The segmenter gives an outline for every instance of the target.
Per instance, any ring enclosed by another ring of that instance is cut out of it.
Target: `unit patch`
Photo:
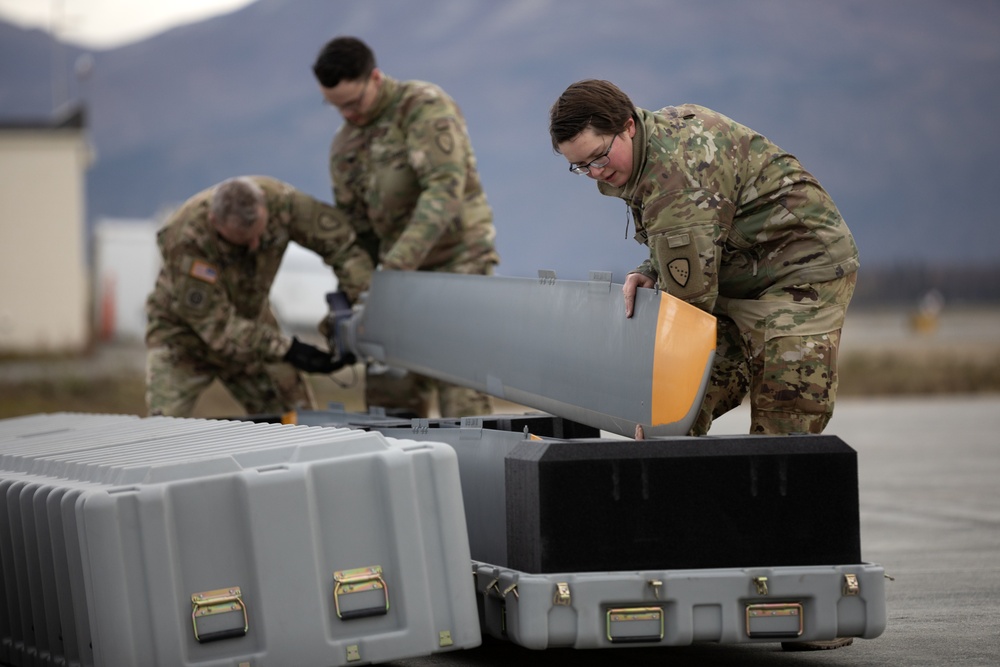
[[[446,155],[450,155],[454,149],[454,141],[452,135],[446,132],[443,132],[436,135],[435,140],[439,149]]]
[[[337,229],[341,226],[340,221],[333,215],[323,211],[318,218],[318,226],[325,231],[332,231]]]
[[[190,276],[211,284],[215,284],[218,278],[218,270],[213,266],[201,260],[195,260],[192,264],[189,274]]]
[[[205,288],[195,285],[188,289],[185,294],[184,299],[185,305],[194,310],[199,310],[203,308],[207,300],[207,293]]]
[[[684,258],[680,258],[672,260],[668,263],[667,268],[670,275],[681,287],[686,287],[690,277],[690,264],[688,259]]]

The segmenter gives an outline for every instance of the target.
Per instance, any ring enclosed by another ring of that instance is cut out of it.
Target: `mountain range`
[[[1000,266],[993,195],[1000,180],[1000,132],[995,131],[1000,95],[1000,3],[971,0],[839,0],[835,2],[708,0],[697,3],[655,0],[260,0],[238,11],[169,30],[148,39],[107,50],[91,51],[0,21],[0,121],[51,116],[62,105],[83,102],[95,159],[88,175],[88,218],[156,218],[198,190],[235,174],[270,173],[326,200],[331,197],[326,163],[329,142],[341,118],[322,102],[309,67],[321,45],[335,35],[357,35],[373,46],[382,70],[399,79],[425,79],[443,86],[463,108],[494,214],[503,275],[533,276],[538,269],[554,269],[561,278],[584,279],[590,270],[612,271],[617,281],[646,256],[643,248],[627,237],[623,202],[600,196],[591,180],[568,173],[565,160],[551,150],[547,128],[549,107],[569,83],[585,78],[608,78],[647,110],[688,102],[706,105],[756,129],[799,158],[833,196],[857,239],[864,267],[922,264]]]

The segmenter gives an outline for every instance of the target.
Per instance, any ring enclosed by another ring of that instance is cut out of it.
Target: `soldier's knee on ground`
[[[445,385],[439,385],[438,394],[441,417],[456,418],[493,414],[493,404],[490,396],[471,389]]]
[[[232,396],[244,409],[248,414],[276,414],[298,409],[315,409],[315,402],[311,388],[305,376],[287,363],[274,363],[261,367],[224,369],[220,374],[220,380]]]
[[[199,366],[193,358],[187,357],[168,347],[155,347],[149,349],[147,353],[146,382],[145,400],[149,416],[189,417],[193,412],[196,401],[204,390],[212,381],[213,375],[205,369]]]
[[[421,376],[411,373],[400,375],[392,372],[382,373],[372,373],[370,368],[366,374],[365,398],[366,408],[384,408],[388,414],[398,414],[406,416],[429,417],[433,389]]]

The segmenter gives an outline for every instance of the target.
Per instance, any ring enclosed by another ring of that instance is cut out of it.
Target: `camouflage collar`
[[[640,181],[644,175],[648,145],[646,124],[649,120],[650,113],[640,108],[636,108],[638,119],[635,124],[636,132],[632,139],[632,171],[628,182],[622,187],[616,187],[602,181],[598,182],[598,189],[604,195],[622,198],[627,202],[632,199]]]
[[[393,103],[397,96],[400,86],[399,82],[395,79],[383,72],[381,83],[377,92],[377,96],[369,113],[367,121],[364,126],[370,125],[381,117]]]
[[[635,124],[636,132],[632,139],[632,172],[629,180],[624,187],[623,198],[630,199],[634,194],[640,181],[645,175],[648,146],[648,126],[654,122],[650,117],[650,112],[637,107],[636,112],[637,119]]]

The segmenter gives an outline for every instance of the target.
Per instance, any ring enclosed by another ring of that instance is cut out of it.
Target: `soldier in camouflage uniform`
[[[636,226],[635,240],[649,247],[649,259],[626,277],[624,292],[626,317],[631,317],[636,287],[657,287],[717,316],[717,350],[709,387],[692,435],[706,434],[713,419],[738,406],[749,391],[751,406],[751,433],[821,433],[832,415],[837,389],[837,355],[845,312],[853,293],[859,261],[854,239],[829,195],[798,160],[756,132],[712,110],[688,104],[652,112],[636,107],[620,89],[605,81],[586,80],[569,86],[550,110],[550,131],[553,148],[570,162],[570,171],[597,179],[601,194],[623,198]]]
[[[384,269],[490,275],[497,260],[492,212],[481,185],[465,121],[456,103],[439,86],[419,81],[398,81],[379,70],[370,47],[354,37],[334,38],[322,48],[312,68],[326,101],[340,112],[345,121],[334,137],[330,154],[330,172],[336,205],[353,225],[361,243],[371,251],[377,265]],[[442,416],[457,417],[492,413],[492,402],[487,395],[410,373],[403,376],[369,371],[366,378],[366,401],[369,406],[379,406],[427,417],[431,396],[436,388]]]
[[[372,265],[369,255],[354,243],[356,234],[335,208],[272,178],[259,176],[233,178],[193,196],[172,215],[158,233],[157,240],[163,262],[154,288],[147,300],[147,405],[151,415],[189,416],[199,396],[217,377],[249,414],[282,412],[315,405],[302,372],[331,373],[352,359],[331,360],[331,354],[283,334],[269,306],[268,293],[290,240],[318,253],[338,275],[371,273]]]

